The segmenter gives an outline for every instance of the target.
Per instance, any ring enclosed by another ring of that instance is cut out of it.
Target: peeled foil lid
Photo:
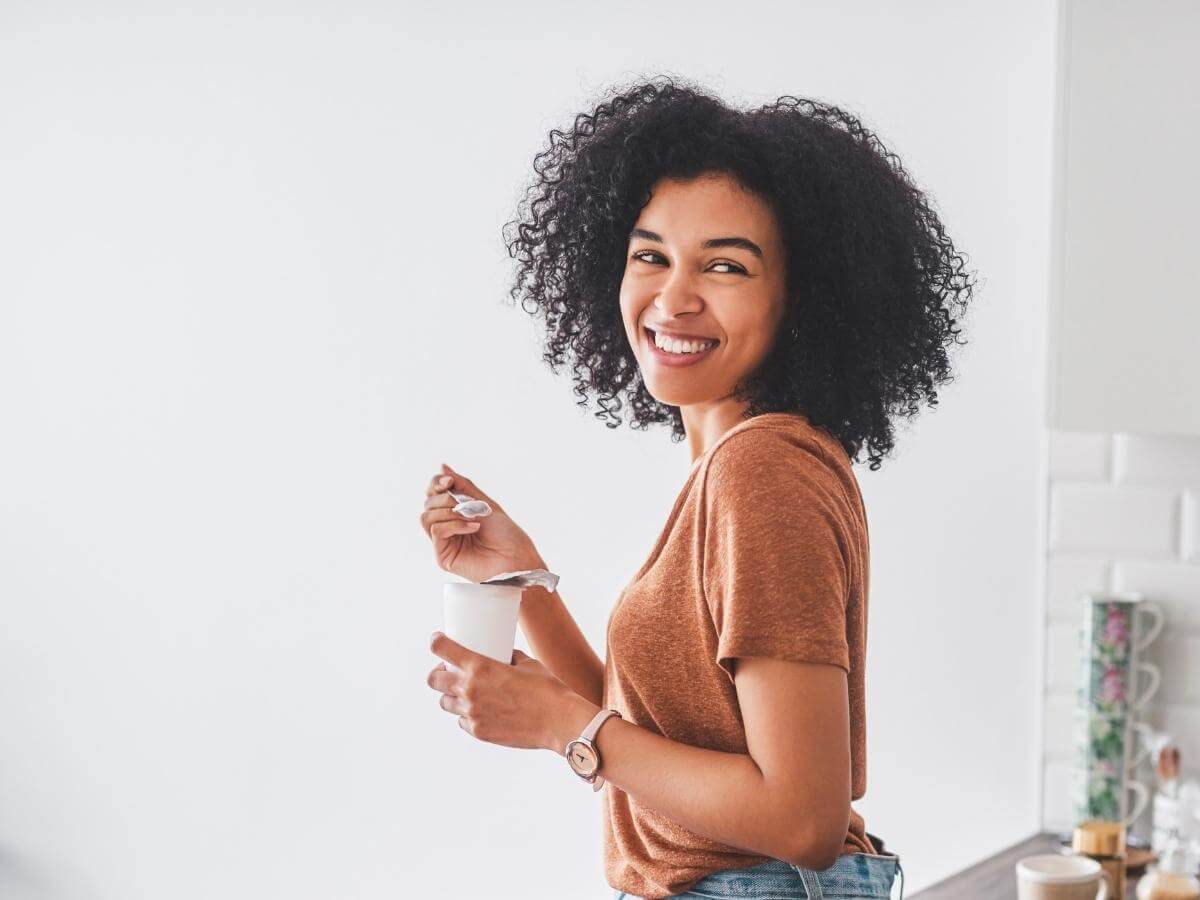
[[[560,577],[546,569],[532,569],[501,573],[484,580],[482,584],[504,584],[529,587],[540,586],[551,592],[555,591]]]

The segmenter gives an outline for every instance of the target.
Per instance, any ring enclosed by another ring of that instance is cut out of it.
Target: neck
[[[689,447],[691,459],[693,463],[709,449],[724,433],[744,420],[749,403],[728,398],[707,403],[693,404],[681,407],[681,413]]]

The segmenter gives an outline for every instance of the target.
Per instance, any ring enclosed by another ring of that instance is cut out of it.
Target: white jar
[[[1185,827],[1181,817],[1182,806],[1180,801],[1157,790],[1153,797],[1151,849],[1156,856],[1161,857],[1166,846],[1167,840],[1173,831],[1183,831]]]
[[[1136,900],[1200,900],[1200,882],[1194,875],[1197,865],[1195,853],[1190,852],[1186,842],[1180,839],[1178,833],[1173,833],[1157,865],[1151,865],[1148,871],[1136,884]]]

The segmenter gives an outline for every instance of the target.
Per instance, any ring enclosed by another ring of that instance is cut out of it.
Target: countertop
[[[914,900],[1013,900],[1017,897],[1015,865],[1018,860],[1029,855],[1059,852],[1060,834],[1053,832],[1042,832],[1033,835],[952,876],[911,895]],[[1134,900],[1138,873],[1134,877],[1127,876],[1125,900]]]

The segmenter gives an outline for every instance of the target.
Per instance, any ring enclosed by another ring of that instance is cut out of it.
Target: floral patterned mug
[[[1130,746],[1133,729],[1126,717],[1076,711],[1074,739],[1076,759],[1072,788],[1075,820],[1100,819],[1123,822],[1128,828],[1143,813],[1149,801],[1149,792],[1145,786],[1132,778]],[[1137,796],[1131,809],[1127,801],[1130,791]]]
[[[1083,670],[1077,688],[1078,707],[1107,715],[1125,716],[1144,707],[1156,693],[1161,682],[1161,674],[1153,664],[1138,661],[1140,654],[1161,632],[1165,619],[1160,607],[1136,592],[1118,594],[1098,593],[1082,595],[1083,619],[1079,632]],[[1139,677],[1143,672],[1150,678],[1147,688],[1136,697]]]
[[[1080,630],[1081,670],[1077,690],[1074,737],[1075,763],[1073,792],[1076,820],[1103,819],[1131,824],[1143,813],[1150,798],[1147,788],[1131,776],[1146,755],[1131,752],[1135,734],[1140,733],[1136,715],[1154,696],[1162,682],[1158,667],[1138,659],[1161,631],[1165,620],[1161,609],[1137,592],[1085,594],[1081,598],[1083,615]],[[1148,679],[1144,687],[1140,684],[1143,672]],[[1136,796],[1130,810],[1130,793]]]

